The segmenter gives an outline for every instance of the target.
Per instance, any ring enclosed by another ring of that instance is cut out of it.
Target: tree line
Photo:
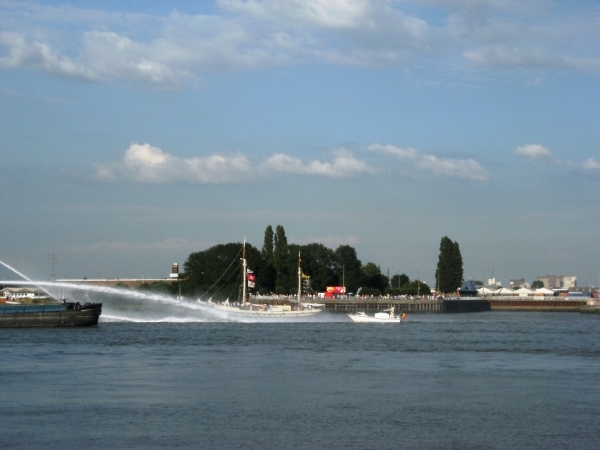
[[[364,264],[358,258],[356,250],[351,245],[340,245],[334,250],[319,243],[312,243],[305,245],[289,244],[283,226],[278,225],[274,228],[270,225],[265,229],[263,245],[260,249],[247,242],[245,247],[247,264],[256,276],[255,293],[266,295],[273,293],[280,295],[293,294],[297,292],[298,274],[298,258],[301,258],[302,272],[310,279],[310,287],[315,292],[324,292],[327,286],[345,286],[347,293],[361,294],[372,295],[412,295],[429,293],[429,287],[421,281],[411,279],[405,274],[398,274],[388,278],[374,262]],[[240,265],[242,242],[215,245],[207,250],[191,253],[183,266],[184,272],[180,277],[182,292],[187,295],[237,298],[241,281],[241,269]]]
[[[334,250],[319,243],[300,245],[288,243],[283,226],[277,225],[274,231],[270,224],[265,230],[263,244],[260,249],[249,243],[245,245],[247,266],[256,276],[255,288],[251,292],[266,295],[273,293],[280,295],[295,294],[298,288],[298,258],[301,258],[302,271],[310,281],[310,287],[314,293],[325,291],[327,286],[345,286],[347,293],[366,295],[426,295],[430,293],[429,285],[419,280],[412,280],[405,274],[396,274],[388,278],[374,262],[363,263],[358,258],[356,250],[351,245],[341,245]],[[187,296],[223,298],[238,298],[242,279],[241,264],[243,243],[237,242],[216,245],[205,250],[191,253],[183,265],[184,272],[180,276],[178,283],[173,283],[167,288],[175,294],[181,288],[181,293]],[[445,236],[441,240],[439,261],[436,271],[436,290],[446,293],[454,293],[462,281],[462,259],[458,244]]]

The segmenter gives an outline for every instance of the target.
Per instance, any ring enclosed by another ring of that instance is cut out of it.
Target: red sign
[[[342,295],[346,293],[346,290],[344,286],[327,286],[326,289],[326,293],[333,295]]]

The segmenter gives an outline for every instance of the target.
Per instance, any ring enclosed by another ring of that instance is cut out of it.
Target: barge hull
[[[57,311],[25,312],[15,312],[0,314],[0,328],[44,327],[66,327],[97,326],[101,312],[101,304],[88,307],[84,307],[80,309]]]

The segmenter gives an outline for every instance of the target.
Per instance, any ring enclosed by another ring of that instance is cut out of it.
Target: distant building
[[[16,299],[23,298],[34,298],[45,297],[48,295],[40,289],[36,288],[22,287],[6,287],[0,291],[1,297],[8,298]]]
[[[562,282],[562,287],[567,289],[576,288],[577,286],[577,277],[575,276],[563,276],[562,279],[561,284]]]
[[[517,279],[509,280],[510,288],[513,289],[518,289],[523,287],[527,287],[527,283],[526,283],[525,279],[521,278],[522,279]]]
[[[548,275],[545,276],[538,276],[537,279],[544,283],[544,287],[551,289],[557,289],[561,288],[566,289],[573,288],[577,287],[577,276],[566,276]]]
[[[473,297],[477,296],[477,290],[474,284],[471,280],[462,283],[458,290],[459,296],[462,297]]]
[[[178,278],[179,274],[179,270],[178,263],[173,263],[170,275],[170,278]]]
[[[499,288],[503,286],[502,285],[500,281],[498,281],[494,278],[490,278],[489,280],[488,278],[488,286],[492,288],[493,287]]]

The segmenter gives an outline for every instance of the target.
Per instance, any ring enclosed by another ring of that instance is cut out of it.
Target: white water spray
[[[184,321],[211,321],[210,315],[202,313],[207,309],[198,304],[187,301],[181,301],[167,295],[105,286],[59,282],[41,281],[3,281],[2,283],[9,285],[32,286],[42,286],[68,293],[69,299],[84,302],[103,302],[102,320],[120,320],[142,322],[171,321],[175,322]],[[101,296],[97,298],[90,298],[94,294]]]
[[[103,302],[103,310],[100,320],[105,321],[152,322],[170,322],[174,323],[197,322],[306,322],[339,321],[340,317],[336,317],[329,314],[320,315],[303,318],[256,318],[244,316],[239,317],[213,308],[205,304],[201,304],[191,300],[179,300],[168,295],[104,286],[60,282],[40,281],[2,281],[2,283],[10,285],[22,285],[45,286],[51,288],[56,288],[69,293],[69,299],[84,302]],[[90,294],[100,295],[100,298],[90,298]],[[126,299],[130,301],[122,301]]]
[[[2,265],[27,281],[1,281],[5,285],[29,285],[39,287],[51,297],[57,297],[44,287],[55,288],[63,292],[68,292],[70,299],[82,302],[98,301],[103,303],[103,310],[100,321],[160,322],[277,322],[338,321],[330,314],[314,316],[307,318],[259,318],[239,317],[190,300],[179,300],[167,295],[106,286],[48,281],[34,281],[14,268],[0,260]],[[90,294],[98,294],[103,297],[94,300],[89,297]],[[124,299],[134,300],[132,302],[123,302]]]
[[[10,270],[14,272],[14,273],[28,281],[31,281],[31,279],[14,268],[6,263],[0,260],[0,264],[1,264]],[[47,295],[51,296],[51,293],[49,292],[45,289],[41,287],[40,287]],[[4,283],[7,284],[9,283]]]
[[[0,264],[4,265],[7,268],[16,274],[20,276],[28,281],[30,281],[32,280],[17,270],[6,263],[0,260]]]

